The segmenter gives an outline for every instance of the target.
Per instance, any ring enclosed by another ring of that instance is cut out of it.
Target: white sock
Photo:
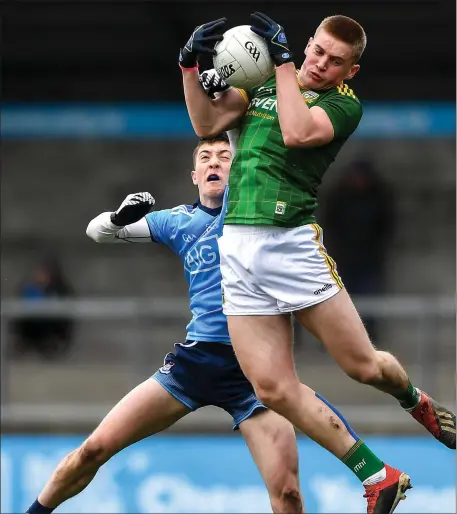
[[[386,469],[384,466],[383,469],[374,474],[366,479],[361,483],[365,486],[373,485],[382,481],[386,478]]]

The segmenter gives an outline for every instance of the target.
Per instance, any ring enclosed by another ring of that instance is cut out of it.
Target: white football
[[[232,28],[223,34],[223,40],[219,42],[215,45],[216,54],[213,58],[214,67],[218,73],[229,85],[243,89],[247,89],[259,86],[269,78],[274,70],[273,62],[268,51],[267,45],[264,39],[252,32],[249,25],[243,25]]]

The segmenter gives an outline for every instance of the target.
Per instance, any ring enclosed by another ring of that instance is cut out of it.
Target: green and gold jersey
[[[362,106],[352,91],[346,84],[327,90],[315,91],[300,87],[303,99],[309,107],[318,106],[325,110],[334,127],[334,139],[324,146],[309,148],[289,148],[285,146],[280,127],[277,110],[276,89],[276,77],[274,75],[260,86],[250,91],[239,90],[249,104],[248,110],[243,118],[236,152],[231,168],[229,183],[228,208],[224,224],[263,224],[287,227],[295,227],[315,222],[314,212],[317,206],[317,192],[323,176],[345,142],[357,127],[362,116]]]

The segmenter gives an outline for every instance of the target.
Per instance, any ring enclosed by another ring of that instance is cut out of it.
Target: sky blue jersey
[[[148,213],[146,217],[153,241],[164,244],[180,257],[183,263],[185,275],[189,288],[190,309],[192,314],[192,319],[187,326],[187,339],[196,341],[230,343],[226,318],[222,311],[222,297],[220,263],[217,240],[222,233],[221,208],[210,209],[197,203],[193,205],[180,205],[174,208]]]

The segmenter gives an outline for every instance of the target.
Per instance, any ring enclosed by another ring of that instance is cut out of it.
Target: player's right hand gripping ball
[[[230,87],[222,78],[215,69],[211,69],[203,72],[199,75],[199,80],[206,94],[211,98],[215,98],[215,93],[226,91]]]
[[[251,17],[252,23],[251,30],[258,35],[264,38],[268,46],[269,52],[276,66],[279,66],[288,62],[292,62],[292,54],[289,49],[287,40],[283,27],[264,14],[256,11]]]
[[[196,27],[184,48],[180,50],[179,63],[183,68],[192,68],[196,66],[200,55],[203,54],[215,55],[214,47],[217,42],[222,40],[223,36],[220,31],[228,21],[225,17],[204,24]]]
[[[140,220],[150,211],[151,207],[155,204],[155,200],[150,193],[146,192],[136,193],[128,195],[117,210],[111,214],[111,222],[115,225],[121,227],[134,223]]]

